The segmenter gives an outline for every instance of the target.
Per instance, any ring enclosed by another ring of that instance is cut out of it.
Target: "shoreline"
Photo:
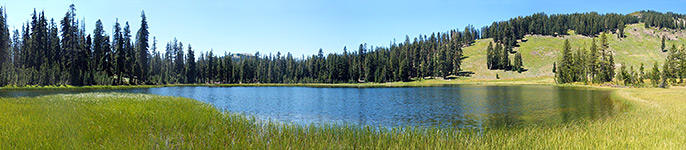
[[[76,90],[81,89],[86,90],[109,89],[123,89],[146,88],[168,87],[185,86],[222,87],[303,87],[326,88],[390,88],[413,87],[435,87],[457,85],[503,85],[507,86],[512,85],[538,85],[545,86],[568,87],[575,87],[599,89],[622,89],[626,87],[605,86],[600,84],[594,84],[586,85],[581,83],[563,84],[555,84],[553,77],[544,76],[546,77],[536,77],[524,78],[491,80],[469,79],[444,80],[438,79],[430,79],[406,82],[369,83],[250,83],[240,84],[236,83],[230,84],[177,84],[155,85],[103,85],[81,86],[35,86],[31,85],[22,87],[16,87],[12,86],[0,87],[0,91],[11,90]],[[641,88],[639,87],[628,87],[629,88]]]

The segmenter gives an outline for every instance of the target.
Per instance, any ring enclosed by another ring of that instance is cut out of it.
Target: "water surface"
[[[454,85],[441,87],[385,88],[321,88],[299,87],[171,87],[109,90],[58,90],[0,91],[0,96],[8,97],[91,92],[116,92],[139,93],[186,97],[212,104],[219,109],[254,116],[260,119],[302,124],[341,123],[389,127],[406,126],[436,126],[446,128],[481,128],[485,126],[503,127],[556,124],[588,119],[595,119],[612,115],[614,105],[609,98],[610,91],[548,86],[493,86],[471,85]]]

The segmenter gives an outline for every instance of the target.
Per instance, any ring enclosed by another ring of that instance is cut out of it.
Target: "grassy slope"
[[[683,87],[674,87],[670,89],[619,89],[613,96],[617,102],[628,104],[630,110],[610,118],[552,126],[488,129],[480,133],[475,132],[433,129],[397,129],[389,131],[380,131],[365,127],[335,125],[311,126],[306,127],[257,121],[236,115],[221,113],[208,104],[189,99],[139,94],[93,94],[57,95],[32,98],[0,98],[0,149],[90,149],[94,148],[115,149],[224,149],[228,148],[251,149],[440,149],[525,149],[529,148],[554,149],[626,149],[667,149],[685,147],[686,136],[680,135],[686,132],[686,116],[686,100],[683,96],[686,92]]]
[[[486,67],[486,49],[491,39],[478,40],[474,45],[464,49],[465,55],[470,57],[463,61],[463,70],[470,71],[474,71],[473,79],[495,79],[495,73],[499,74],[502,79],[535,77],[552,76],[552,64],[559,59],[563,43],[565,39],[569,39],[573,49],[584,48],[588,50],[592,39],[588,37],[572,34],[564,37],[540,36],[530,36],[524,37],[529,40],[520,44],[521,46],[514,50],[521,52],[525,68],[530,69],[526,72],[520,73],[498,70],[488,70]],[[658,30],[654,28],[645,29],[642,24],[633,24],[628,26],[625,30],[627,37],[620,40],[615,34],[608,34],[609,49],[615,51],[615,63],[618,65],[625,63],[638,69],[641,63],[646,64],[646,70],[652,67],[654,62],[662,62],[666,58],[667,54],[660,51],[661,39],[661,35],[665,35],[672,41],[666,41],[668,49],[673,42],[678,48],[682,44],[686,44],[686,31],[673,32],[671,31]]]

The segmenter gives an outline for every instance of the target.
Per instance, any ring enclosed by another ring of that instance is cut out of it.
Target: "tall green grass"
[[[32,98],[0,98],[0,149],[254,149],[533,149],[627,149],[659,149],[684,148],[686,139],[682,134],[686,132],[686,100],[682,97],[686,92],[684,88],[675,87],[671,89],[620,89],[612,95],[616,102],[626,103],[631,109],[612,117],[548,126],[534,126],[510,128],[487,128],[483,130],[459,130],[425,127],[382,130],[372,127],[348,125],[312,125],[306,126],[260,121],[244,116],[219,111],[208,104],[185,98],[169,97],[141,94],[99,93],[45,96]]]

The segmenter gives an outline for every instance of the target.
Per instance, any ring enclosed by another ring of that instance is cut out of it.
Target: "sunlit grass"
[[[60,85],[49,85],[45,86],[35,85],[29,85],[23,86],[9,85],[2,87],[0,87],[0,90],[55,90],[76,89],[82,89],[86,90],[91,89],[121,89],[142,88],[164,87],[173,86],[193,86],[196,84],[172,84],[168,85],[94,85],[82,86]]]
[[[553,62],[560,60],[560,53],[565,39],[569,39],[571,45],[573,50],[584,49],[588,51],[592,41],[591,38],[579,35],[572,34],[559,37],[532,35],[534,36],[525,36],[526,42],[520,43],[520,47],[513,48],[514,50],[522,53],[524,67],[529,71],[519,73],[511,71],[493,70],[488,70],[486,66],[486,54],[488,43],[493,41],[490,38],[477,40],[472,46],[464,48],[464,55],[469,57],[463,60],[462,69],[466,71],[472,71],[476,74],[472,75],[474,79],[496,79],[496,73],[503,79],[524,78],[552,76]],[[665,35],[672,40],[665,41],[668,49],[673,43],[678,47],[686,43],[686,32],[680,31],[659,30],[654,28],[645,29],[643,23],[627,25],[625,30],[626,38],[617,38],[617,34],[607,34],[609,47],[615,54],[614,56],[616,64],[625,64],[638,69],[641,63],[644,63],[647,72],[655,62],[661,63],[666,59],[667,53],[660,51],[661,41],[661,35]],[[600,40],[596,39],[598,45]],[[514,55],[510,55],[511,60]]]
[[[670,89],[616,89],[612,96],[617,103],[623,103],[627,110],[612,117],[546,126],[530,126],[510,128],[490,128],[475,131],[467,130],[440,129],[427,127],[381,130],[371,127],[348,125],[331,125],[303,126],[256,120],[245,116],[221,112],[210,105],[191,99],[140,94],[99,93],[43,96],[32,98],[0,98],[0,149],[90,149],[95,148],[118,149],[190,149],[223,149],[228,148],[251,149],[528,149],[532,148],[545,149],[677,149],[686,147],[686,116],[686,97],[686,88],[674,87]]]

